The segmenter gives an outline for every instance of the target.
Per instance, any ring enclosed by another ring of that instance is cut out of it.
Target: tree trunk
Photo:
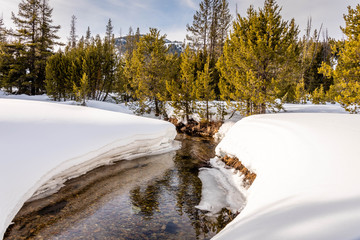
[[[158,116],[156,117],[160,116],[160,112],[158,99],[155,97],[154,102],[155,100],[155,116]]]
[[[206,115],[207,123],[209,123],[209,103],[210,102],[206,101]]]

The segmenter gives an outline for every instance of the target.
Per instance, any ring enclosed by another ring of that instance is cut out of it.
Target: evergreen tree
[[[295,102],[298,103],[306,104],[306,101],[307,93],[305,89],[305,84],[303,80],[302,80],[298,83],[297,83],[295,91]]]
[[[21,43],[25,45],[23,52],[21,53],[27,61],[23,62],[27,70],[25,76],[22,76],[23,81],[22,83],[24,91],[18,92],[20,93],[39,94],[44,90],[45,86],[44,84],[45,76],[44,72],[46,59],[51,55],[51,49],[58,43],[54,42],[58,39],[56,33],[61,26],[52,26],[52,9],[49,5],[47,0],[22,0],[19,5],[19,10],[17,16],[12,12],[12,18],[16,26],[16,31],[13,35],[19,39],[18,43]]]
[[[0,44],[4,44],[6,41],[7,36],[7,32],[4,24],[3,17],[1,17],[0,20]]]
[[[76,46],[78,35],[76,35],[76,21],[77,19],[75,15],[72,15],[71,19],[70,30],[69,45],[71,48],[75,48]]]
[[[187,31],[192,34],[187,36],[188,40],[192,41],[195,47],[209,53],[212,59],[216,59],[222,52],[222,48],[227,35],[228,29],[230,26],[231,18],[228,1],[226,0],[203,0],[199,5],[199,10],[195,14],[193,18],[193,22],[191,26],[188,23],[187,27]]]
[[[280,12],[281,10],[274,0],[266,0],[263,7],[257,11],[251,6],[247,12],[247,17],[242,17],[238,14],[238,19],[233,24],[233,30],[224,47],[224,54],[219,60],[217,65],[221,75],[219,86],[221,93],[223,99],[238,101],[238,110],[245,115],[260,113],[264,113],[267,109],[275,111],[280,107],[275,99],[285,97],[290,85],[294,85],[293,72],[298,66],[299,51],[297,38],[298,34],[298,28],[295,24],[294,18],[290,21],[284,21],[281,16]]]
[[[85,43],[87,47],[90,43],[91,39],[91,32],[90,27],[88,27],[86,32],[85,39]]]
[[[212,80],[211,75],[212,73],[210,67],[210,58],[208,57],[203,71],[202,72],[198,72],[196,82],[196,99],[205,102],[205,107],[200,110],[205,114],[199,114],[204,117],[205,117],[207,123],[210,121],[210,115],[211,115],[209,107],[209,101],[214,100],[215,98],[215,92],[212,86],[211,82]]]
[[[16,31],[14,35],[19,38],[21,43],[25,45],[25,50],[22,54],[26,55],[25,57],[27,61],[23,63],[26,67],[28,73],[23,77],[24,81],[22,84],[25,86],[21,89],[27,88],[25,93],[31,94],[35,94],[37,92],[35,80],[37,79],[36,62],[38,60],[37,51],[38,47],[39,31],[38,32],[39,26],[40,17],[39,10],[39,0],[22,0],[19,4],[19,10],[17,16],[12,12],[12,19],[17,27]]]
[[[38,50],[39,56],[36,65],[37,70],[38,74],[37,84],[40,90],[45,90],[46,68],[46,62],[49,57],[53,54],[54,45],[62,45],[55,41],[59,39],[59,38],[56,34],[60,28],[60,26],[55,26],[51,25],[53,21],[52,16],[53,9],[49,5],[47,0],[40,0],[40,33],[38,42],[39,46]]]
[[[108,23],[106,26],[106,35],[105,33],[106,37],[105,36],[106,40],[106,41],[110,42],[114,38],[113,33],[113,28],[111,18],[110,20],[109,18]]]
[[[223,50],[223,46],[227,37],[229,27],[230,27],[232,18],[230,13],[229,4],[227,0],[222,0],[220,1],[219,12],[219,37],[218,41],[220,54],[221,55]]]
[[[17,88],[17,93],[22,93],[27,92],[28,86],[24,84],[27,71],[26,66],[24,63],[26,61],[24,53],[25,51],[25,45],[19,41],[17,42],[5,43],[0,46],[1,50],[0,55],[0,83],[1,87],[4,87],[6,91],[10,93],[14,93],[13,91],[13,87]]]
[[[193,112],[195,101],[196,96],[195,85],[195,53],[191,50],[188,44],[185,50],[181,55],[180,76],[178,80],[174,79],[166,82],[166,87],[171,97],[171,104],[174,108],[177,114],[185,118],[186,121],[189,122],[190,116]]]
[[[199,9],[195,14],[193,17],[193,22],[191,26],[188,23],[187,28],[187,32],[191,32],[192,36],[187,36],[187,38],[193,42],[195,47],[202,48],[205,53],[207,47],[208,41],[209,29],[211,25],[211,0],[202,0],[199,5]]]
[[[330,63],[331,53],[329,38],[326,31],[323,41],[319,41],[322,29],[322,25],[319,30],[315,30],[311,37],[311,17],[308,21],[307,27],[306,34],[300,42],[300,46],[302,50],[300,57],[301,67],[300,72],[301,76],[299,80],[301,79],[304,83],[305,90],[311,93],[317,88],[323,85],[324,91],[328,91],[331,84],[333,84],[333,79],[329,78],[318,72],[318,70],[321,66],[322,62]]]
[[[326,102],[326,98],[323,86],[322,84],[320,87],[315,89],[312,93],[311,95],[311,99],[313,104],[325,104]]]
[[[78,87],[74,82],[73,89],[75,90],[73,90],[76,97],[76,100],[79,102],[81,102],[81,105],[85,106],[86,105],[86,101],[88,93],[88,78],[86,73],[84,72],[82,77],[80,81],[80,85]],[[82,62],[85,64],[86,64],[86,61]]]
[[[356,113],[360,112],[360,61],[359,57],[360,47],[360,4],[358,4],[355,9],[348,7],[348,14],[344,15],[345,27],[341,29],[347,38],[342,45],[338,44],[333,47],[335,52],[337,47],[341,46],[337,60],[333,58],[333,66],[336,62],[336,67],[334,70],[331,65],[324,62],[319,70],[323,75],[334,77],[334,86],[331,90],[331,95],[336,95],[335,100],[341,104],[346,110],[352,113]]]
[[[126,41],[125,48],[130,57],[132,56],[133,52],[134,51],[136,47],[136,43],[137,43],[135,39],[135,37],[132,27],[130,27],[129,30],[127,37],[126,36]]]
[[[126,51],[122,58],[119,59],[117,74],[117,79],[116,88],[118,93],[127,104],[131,99],[135,99],[135,91],[133,87],[133,80],[136,73],[135,69],[132,65],[132,58],[137,48],[138,43],[140,38],[140,31],[138,27],[135,35],[131,26],[127,35],[125,38],[126,40],[125,47]]]
[[[148,104],[153,104],[156,116],[164,114],[163,103],[162,99],[166,94],[165,82],[167,77],[166,70],[166,61],[167,49],[165,45],[165,35],[160,36],[160,32],[157,29],[151,28],[149,33],[140,38],[140,40],[137,45],[137,49],[135,50],[131,59],[131,71],[133,75],[132,78],[131,86],[134,90],[134,96],[138,99],[140,104],[143,109],[149,107]]]
[[[69,57],[65,55],[61,50],[59,52],[50,57],[47,62],[46,71],[46,87],[47,95],[51,96],[55,101],[59,101],[63,99],[69,99],[72,94],[73,83],[69,83],[70,80],[68,75],[70,71],[71,62],[69,61]]]
[[[116,73],[118,61],[116,52],[115,41],[113,31],[113,27],[110,18],[109,21],[106,27],[106,35],[104,43],[104,63],[103,67],[104,83],[104,90],[105,94],[102,100],[105,101],[112,90],[114,84],[116,79]]]
[[[218,59],[222,54],[224,43],[228,33],[228,30],[230,26],[231,18],[228,1],[226,0],[204,0],[199,4],[199,9],[194,16],[192,25],[187,25],[187,30],[191,35],[186,37],[191,41],[192,41],[194,46],[197,50],[201,50],[199,55],[197,57],[196,71],[203,71],[207,57],[210,56],[210,64],[209,64],[212,80],[212,84],[216,94],[219,95],[218,85],[220,76],[218,71],[215,66]]]
[[[211,58],[215,58],[215,53],[218,42],[219,34],[219,18],[220,6],[221,1],[219,0],[212,0],[211,3],[211,13],[210,20],[209,37],[208,35],[209,40],[209,44],[208,50],[211,57]]]
[[[3,71],[3,67],[5,64],[5,57],[4,46],[6,43],[6,29],[4,25],[3,18],[2,16],[0,19],[0,88],[2,88],[3,84],[3,79],[5,78],[5,74]]]
[[[139,27],[137,27],[137,29],[135,33],[135,41],[137,44],[140,40],[141,35]]]

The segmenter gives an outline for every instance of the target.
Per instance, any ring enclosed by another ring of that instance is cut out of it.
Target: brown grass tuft
[[[226,156],[221,159],[226,165],[239,171],[245,176],[244,179],[244,183],[245,187],[250,187],[256,178],[257,175],[248,170],[241,162],[238,158]]]

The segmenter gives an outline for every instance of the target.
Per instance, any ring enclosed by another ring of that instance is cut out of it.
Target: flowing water
[[[202,185],[198,176],[199,168],[206,166],[206,161],[214,155],[215,143],[210,139],[188,137],[184,135],[178,135],[177,140],[182,141],[182,148],[175,152],[128,161],[120,160],[115,164],[98,168],[80,177],[67,181],[64,186],[59,192],[48,197],[25,204],[14,220],[14,224],[8,228],[5,239],[209,239],[222,229],[225,225],[231,221],[236,215],[225,209],[216,216],[210,216],[194,207],[200,202]]]

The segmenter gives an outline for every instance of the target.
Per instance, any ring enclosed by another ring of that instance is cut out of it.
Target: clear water
[[[211,140],[202,138],[190,138],[184,135],[179,135],[178,140],[182,142],[182,148],[176,152],[129,161],[120,161],[113,165],[96,169],[78,178],[69,180],[59,192],[47,198],[25,204],[6,233],[5,239],[210,239],[236,216],[225,209],[217,216],[210,217],[204,212],[195,208],[201,199],[201,182],[198,176],[199,167],[206,166],[206,160],[213,157],[215,145]]]

